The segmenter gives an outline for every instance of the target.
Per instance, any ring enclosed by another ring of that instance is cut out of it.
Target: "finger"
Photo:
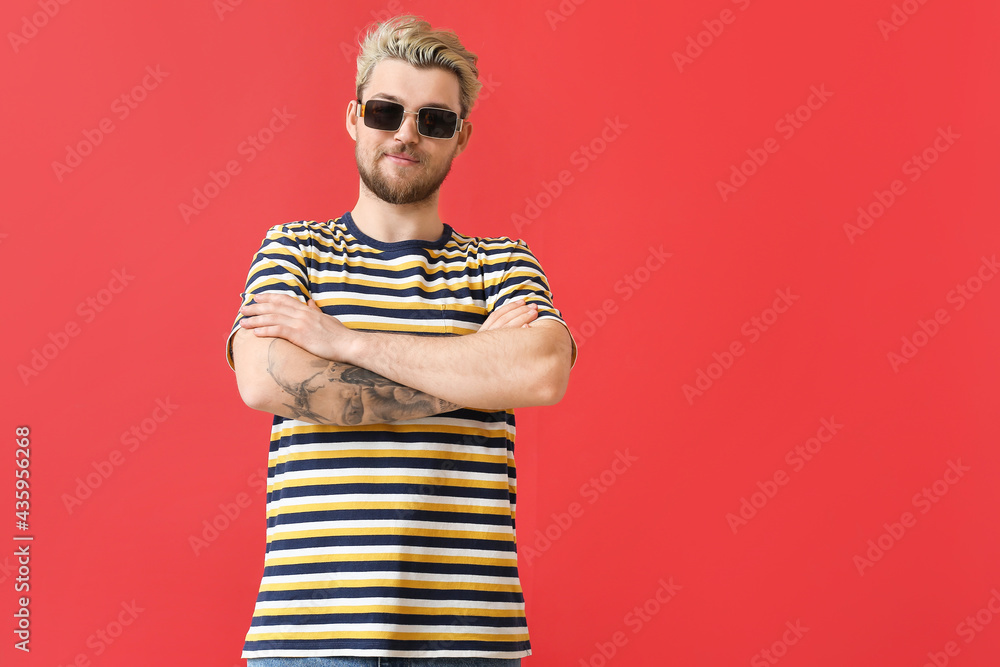
[[[519,326],[527,321],[534,319],[537,315],[537,306],[534,304],[523,304],[516,308],[512,308],[503,313],[497,312],[497,315],[486,330],[493,330],[510,326],[516,321],[520,320],[515,326]]]
[[[252,295],[253,302],[260,304],[269,304],[275,307],[306,308],[306,306],[300,299],[290,294],[278,292],[263,292]]]
[[[484,322],[480,329],[482,331],[497,328],[502,319],[517,309],[527,307],[523,299],[519,299],[508,303],[492,312]]]
[[[257,303],[253,303],[241,306],[240,311],[246,315],[256,315],[268,313],[278,313],[290,316],[303,311],[306,307],[303,303],[294,298],[283,295],[269,294],[271,295],[261,295],[262,299]]]
[[[263,292],[255,293],[252,295],[255,300],[266,301],[276,301],[289,300],[298,301],[298,299],[290,294],[278,291],[265,291]]]
[[[298,328],[298,322],[282,315],[267,313],[250,317],[245,317],[239,321],[241,326],[251,329],[272,326],[281,327],[288,330],[292,330]]]
[[[494,310],[487,319],[494,318],[501,316],[505,313],[515,308],[524,306],[526,302],[522,299],[517,299],[507,303],[500,307],[495,309]]]
[[[290,340],[285,332],[280,327],[274,326],[270,326],[266,327],[261,327],[252,329],[252,332],[255,336],[263,338],[282,338],[286,340]]]
[[[537,319],[538,315],[537,310],[529,307],[524,309],[525,312],[521,313],[519,312],[517,315],[510,318],[503,324],[494,328],[516,328],[524,326]]]
[[[512,310],[496,320],[491,327],[491,331],[502,328],[513,328],[518,327],[537,318],[537,310],[531,303],[520,308]]]
[[[245,317],[240,320],[240,326],[249,329],[253,329],[272,325],[272,322],[267,321],[267,315],[255,315],[257,316]]]

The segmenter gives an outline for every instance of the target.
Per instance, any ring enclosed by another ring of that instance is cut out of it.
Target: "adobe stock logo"
[[[120,603],[121,610],[116,612],[110,621],[95,630],[86,640],[85,645],[90,651],[80,651],[71,662],[67,663],[67,667],[87,667],[92,664],[92,659],[102,655],[123,635],[126,629],[134,623],[145,608],[139,606],[134,598],[130,603],[124,601]]]
[[[209,170],[207,181],[202,186],[193,188],[193,196],[190,204],[183,202],[178,205],[179,212],[186,224],[190,224],[192,218],[207,209],[211,202],[221,195],[222,191],[230,185],[234,177],[242,173],[243,165],[237,159],[229,159],[220,171]],[[285,130],[296,115],[288,112],[286,107],[278,108],[273,106],[271,119],[254,133],[247,136],[236,148],[236,153],[244,157],[245,163],[250,163],[275,140],[277,135]]]
[[[748,496],[741,496],[737,513],[726,513],[725,518],[734,535],[759,513],[770,501],[776,497],[780,489],[791,481],[791,476],[783,468],[779,468],[763,482],[758,480],[756,484],[758,490],[753,492]],[[830,442],[844,426],[836,421],[835,416],[828,418],[822,418],[815,436],[808,438],[802,445],[797,445],[786,453],[784,460],[791,468],[793,473],[798,473],[822,450],[824,445]]]
[[[962,638],[965,644],[970,644],[995,619],[1000,616],[1000,591],[995,587],[990,590],[991,596],[984,605],[974,614],[967,615],[955,628],[955,634]],[[945,643],[942,652],[927,652],[929,660],[922,667],[946,667],[950,661],[950,657],[956,657],[962,649],[957,642],[953,640]]]
[[[897,4],[892,5],[893,10],[890,15],[888,21],[881,19],[877,21],[876,25],[883,37],[884,41],[888,41],[890,34],[898,31],[909,21],[910,17],[914,16],[928,0],[904,0],[901,5]]]
[[[73,514],[76,509],[82,506],[84,502],[93,496],[96,490],[106,483],[126,460],[126,455],[122,450],[116,449],[110,452],[108,456],[91,462],[92,472],[89,468],[84,475],[75,477],[76,484],[70,492],[63,492],[61,499],[68,514]],[[130,429],[121,433],[119,440],[129,453],[134,453],[159,429],[160,425],[167,421],[181,405],[176,404],[168,397],[156,399],[154,408],[137,424],[133,424]]]
[[[529,567],[536,558],[548,551],[585,513],[586,507],[578,501],[569,502],[565,512],[551,513],[552,521],[542,529],[536,529],[534,537],[529,544],[523,535],[518,541],[518,558]],[[609,466],[582,484],[578,493],[592,506],[640,459],[626,448],[624,452],[616,449],[615,457]]]
[[[48,25],[49,21],[57,15],[61,9],[60,5],[67,5],[71,0],[38,0],[37,4],[42,9],[31,14],[30,19],[27,15],[22,17],[22,23],[20,33],[8,32],[8,38],[14,52],[18,53],[21,47],[27,44],[29,40],[37,36],[39,30]]]
[[[679,72],[683,73],[685,67],[693,64],[723,33],[727,25],[734,23],[737,16],[732,10],[727,8],[722,10],[717,18],[703,20],[702,23],[705,28],[696,34],[687,36],[687,45],[683,52],[674,51],[672,55]],[[732,0],[733,4],[739,5],[740,11],[744,11],[751,5],[751,0]]]
[[[573,173],[568,169],[562,169],[552,181],[544,181],[534,197],[525,197],[525,206],[522,214],[517,212],[511,213],[511,221],[519,234],[542,215],[543,211],[547,209],[575,182]],[[576,167],[577,173],[583,173],[608,149],[609,145],[617,141],[629,125],[621,121],[619,116],[615,116],[613,121],[610,116],[604,119],[604,126],[589,142],[580,144],[579,148],[569,155],[569,163]]]
[[[561,0],[555,10],[551,9],[547,9],[544,14],[550,26],[551,30],[555,31],[559,23],[567,21],[570,16],[575,13],[578,6],[584,4],[585,0]]]
[[[193,533],[189,535],[188,542],[194,554],[198,556],[220,538],[221,534],[234,524],[240,517],[245,515],[244,510],[252,505],[252,496],[245,491],[241,491],[234,496],[231,501],[218,504],[219,512],[214,514],[210,519],[204,519],[199,533]],[[267,469],[262,469],[249,475],[245,483],[259,495],[265,494],[267,489]]]
[[[689,405],[693,405],[695,397],[703,396],[734,364],[736,359],[745,353],[749,345],[758,341],[764,332],[768,331],[778,320],[780,315],[785,313],[801,296],[791,293],[790,288],[774,290],[777,295],[770,307],[764,309],[759,316],[754,316],[743,323],[740,329],[741,333],[749,338],[747,346],[739,339],[733,341],[721,352],[712,352],[713,360],[703,369],[698,367],[694,384],[683,384],[681,389]]]
[[[648,246],[648,253],[643,261],[621,277],[613,286],[614,293],[621,295],[621,301],[626,302],[630,299],[649,282],[654,274],[662,268],[673,253],[665,252],[662,245],[658,247]],[[587,309],[585,313],[587,319],[577,329],[570,325],[570,330],[579,348],[583,347],[587,340],[594,336],[603,327],[608,323],[609,319],[620,310],[618,299],[606,298],[596,310]]]
[[[763,142],[762,148],[750,148],[745,151],[749,158],[737,164],[732,164],[729,178],[725,181],[720,180],[716,182],[717,189],[724,203],[741,188],[769,161],[770,156],[778,151],[781,146],[776,138],[770,137]],[[791,139],[828,101],[834,94],[826,89],[825,84],[813,85],[809,88],[811,93],[805,102],[792,111],[785,114],[774,123],[774,128],[786,141]]]
[[[903,180],[895,179],[890,184],[888,189],[883,191],[877,190],[873,191],[873,201],[858,207],[855,224],[845,223],[843,228],[850,244],[855,244],[855,238],[862,235],[872,227],[878,220],[882,218],[901,196],[907,193],[907,187]],[[901,165],[901,170],[911,183],[917,182],[939,159],[941,155],[949,150],[961,136],[953,131],[950,125],[946,130],[942,127],[937,128],[937,135],[931,143],[919,153],[915,153]]]
[[[885,530],[876,537],[867,541],[867,550],[861,555],[855,555],[852,560],[860,577],[865,575],[865,570],[881,560],[905,535],[907,531],[915,526],[918,516],[908,511],[901,514],[898,522],[885,522],[881,525]],[[911,504],[923,514],[928,513],[949,491],[955,485],[972,469],[968,466],[963,465],[960,458],[956,460],[949,460],[942,477],[912,496]]]
[[[106,136],[116,130],[116,126],[110,117],[104,117],[97,124],[96,128],[82,130],[83,138],[72,145],[67,144],[64,162],[53,161],[51,165],[58,182],[62,183],[65,177],[82,164],[84,159],[92,154],[97,146],[103,142]],[[111,102],[110,111],[116,115],[119,121],[124,121],[165,79],[171,73],[163,71],[158,64],[155,68],[146,66],[146,74],[140,82]]]
[[[632,609],[624,615],[622,623],[626,627],[630,629],[633,636],[641,632],[663,609],[666,605],[672,601],[683,587],[674,583],[673,577],[661,578],[657,581],[658,587],[643,603],[635,605]],[[608,641],[598,641],[594,643],[596,651],[586,658],[580,658],[578,663],[579,667],[605,667],[619,652],[623,648],[629,644],[631,637],[623,630],[619,629],[611,634]]]
[[[30,358],[27,364],[18,364],[17,371],[22,382],[26,386],[43,371],[69,346],[71,340],[82,333],[84,327],[76,320],[71,318],[62,326],[47,335],[48,341],[30,351]],[[112,276],[106,287],[99,289],[94,295],[89,296],[78,304],[75,312],[82,320],[83,324],[88,324],[94,321],[99,313],[103,312],[116,296],[125,290],[134,278],[126,269],[112,271]]]
[[[213,0],[213,6],[220,21],[224,20],[227,13],[235,11],[236,8],[242,4],[243,0]]]
[[[916,328],[910,336],[902,335],[900,351],[891,351],[887,353],[888,362],[895,373],[899,373],[901,366],[910,362],[940,331],[943,326],[951,322],[951,316],[945,308],[938,308],[928,320],[918,319]],[[975,273],[949,291],[946,296],[946,302],[954,305],[954,310],[959,311],[984,288],[985,284],[993,279],[1000,270],[1000,266],[994,253],[990,259],[982,255],[980,265]]]
[[[803,626],[799,618],[793,623],[787,620],[785,625],[786,629],[782,635],[781,639],[772,643],[770,647],[763,649],[753,656],[750,661],[751,667],[767,667],[775,664],[788,653],[789,647],[796,645],[810,628]]]

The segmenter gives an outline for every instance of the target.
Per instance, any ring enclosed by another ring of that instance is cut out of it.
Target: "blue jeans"
[[[315,657],[299,658],[278,657],[274,658],[248,658],[247,667],[520,667],[521,659],[471,658],[381,658],[359,657]]]

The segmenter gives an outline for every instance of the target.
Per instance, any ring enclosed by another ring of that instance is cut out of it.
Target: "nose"
[[[404,113],[403,121],[395,135],[396,139],[406,143],[416,143],[419,139],[419,134],[417,130],[417,115],[410,113]]]

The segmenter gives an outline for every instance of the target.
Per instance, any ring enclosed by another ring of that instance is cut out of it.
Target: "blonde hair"
[[[412,15],[401,15],[371,26],[361,41],[361,47],[357,62],[356,91],[358,100],[362,100],[362,94],[376,65],[383,60],[392,58],[401,60],[417,68],[428,68],[437,67],[453,72],[459,78],[461,111],[460,117],[465,118],[474,105],[482,85],[478,80],[477,56],[464,47],[454,32],[442,29],[433,30],[428,22]]]

